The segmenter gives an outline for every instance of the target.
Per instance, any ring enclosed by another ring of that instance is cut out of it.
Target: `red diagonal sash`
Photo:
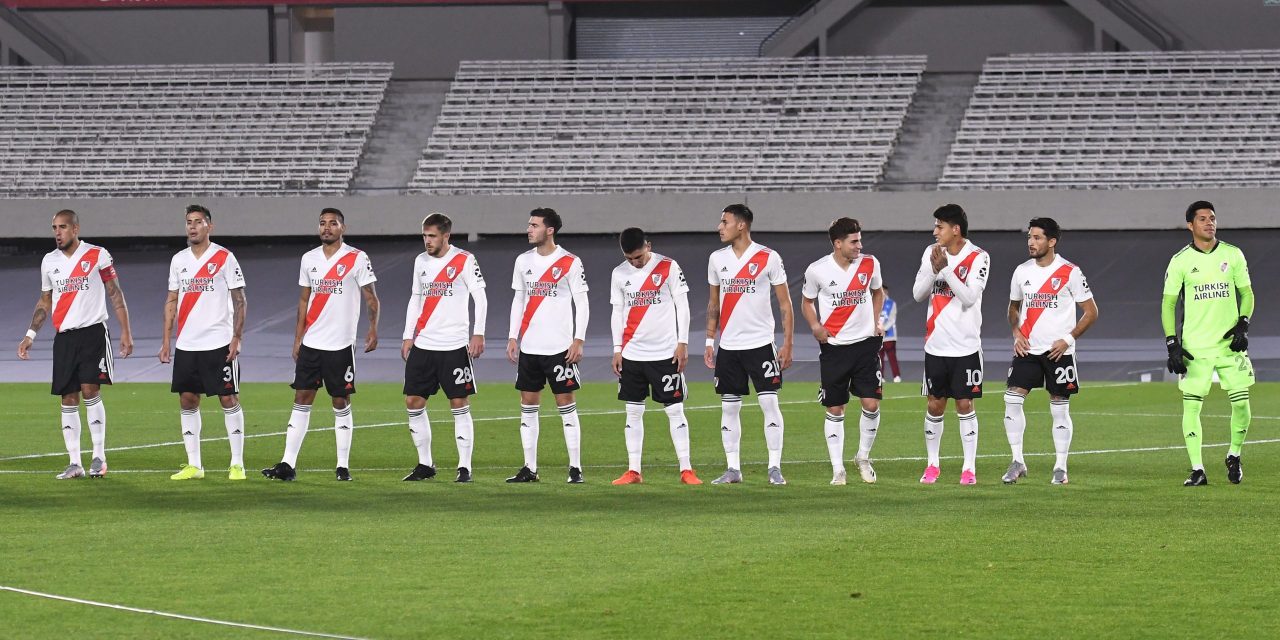
[[[931,311],[926,324],[926,340],[930,337],[935,328],[936,321],[942,311],[954,298],[947,296],[934,295],[931,299]],[[967,277],[972,271],[972,265],[980,251],[974,250],[968,256],[957,265],[954,270],[958,278],[963,282],[967,282]],[[963,274],[960,272],[963,268]]]
[[[465,263],[469,254],[463,252],[459,252],[443,267],[432,282],[438,284],[452,283],[462,272]],[[429,296],[424,292],[423,307],[415,325],[414,338],[421,332],[441,300],[440,296]]]
[[[341,258],[333,265],[325,276],[324,280],[336,280],[352,272],[354,264],[360,253],[358,250],[353,250]],[[305,326],[307,330],[317,319],[331,295],[330,293],[315,293],[312,297],[307,313]],[[341,275],[338,274],[341,267]]]
[[[770,251],[763,247],[746,262],[734,279],[754,279],[763,273],[768,260]],[[722,298],[720,321],[720,331],[722,335],[731,315],[743,294],[742,292],[725,293]],[[756,266],[754,276],[751,269],[752,265]]]
[[[545,283],[556,283],[565,276],[567,276],[574,257],[570,254],[566,254],[551,265],[540,278],[538,282]],[[521,339],[527,330],[533,316],[536,311],[545,299],[545,296],[530,296],[526,302],[519,334]]]
[[[639,291],[656,291],[668,278],[672,260],[668,258],[663,258],[646,277]],[[629,342],[633,337],[640,323],[651,305],[633,306],[628,313],[627,323],[622,338],[622,346],[624,350]]]
[[[863,258],[852,277],[850,283],[847,288],[847,292],[865,291],[870,285],[874,268],[873,260],[869,256]],[[834,308],[823,325],[830,336],[836,336],[847,322],[858,305],[854,304],[847,306]],[[859,278],[859,275],[865,275],[865,278]]]
[[[1042,294],[1057,294],[1059,290],[1066,285],[1074,264],[1064,264],[1057,269],[1045,282],[1037,293]],[[1043,307],[1026,308],[1026,314],[1020,329],[1024,337],[1029,337],[1034,326],[1046,309]],[[1058,278],[1058,286],[1054,286],[1054,279]]]
[[[180,335],[190,313],[204,291],[198,290],[192,290],[184,294],[179,308],[177,321],[178,323],[177,334]],[[212,257],[197,270],[195,277],[212,277],[221,269],[229,255],[228,251],[220,248]],[[210,265],[214,266],[213,271],[208,270]],[[207,272],[207,276],[201,276]]]
[[[60,331],[61,326],[75,299],[80,290],[76,289],[62,293],[59,298],[53,313],[53,321],[56,331]],[[99,255],[99,248],[94,247],[85,252],[75,266],[68,279],[88,276],[96,266]],[[83,269],[84,265],[89,266]]]

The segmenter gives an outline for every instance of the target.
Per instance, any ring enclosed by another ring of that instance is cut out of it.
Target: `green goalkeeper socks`
[[[1200,419],[1204,398],[1189,394],[1183,394],[1183,418],[1182,423],[1184,436],[1192,469],[1203,469],[1201,445],[1202,445],[1201,424]]]
[[[1251,420],[1251,410],[1248,389],[1228,392],[1231,405],[1231,417],[1230,421],[1231,433],[1231,442],[1228,455],[1235,456],[1240,456],[1242,446],[1245,440]]]

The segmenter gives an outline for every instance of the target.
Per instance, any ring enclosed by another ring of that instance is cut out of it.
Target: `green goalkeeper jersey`
[[[1222,337],[1235,326],[1242,313],[1239,289],[1251,290],[1251,283],[1246,260],[1239,248],[1219,240],[1211,251],[1205,252],[1198,249],[1192,244],[1185,247],[1171,258],[1166,272],[1163,292],[1163,296],[1183,296],[1184,314],[1182,337],[1183,347],[1195,357],[1227,355],[1231,339]]]

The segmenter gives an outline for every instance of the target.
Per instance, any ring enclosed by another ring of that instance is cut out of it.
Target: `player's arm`
[[[936,274],[929,259],[929,252],[922,259],[914,281],[912,291],[913,299],[917,302],[923,302],[929,297],[933,290]]]
[[[880,320],[882,318],[885,299],[883,288],[875,288],[872,293],[873,310],[874,314],[873,317],[876,321],[875,334],[882,337],[885,335],[886,327]]]
[[[611,305],[610,325],[613,348],[611,362],[611,368],[616,377],[621,377],[621,372],[623,338],[625,328],[624,317],[625,313],[624,304],[617,302],[618,298],[617,288],[615,283],[614,301]]]
[[[784,282],[774,286],[774,292],[778,299],[784,334],[783,344],[778,353],[778,361],[780,369],[785,370],[792,364],[794,317],[793,307],[789,292],[788,284]]]
[[[415,276],[410,297],[406,305],[405,324],[402,336],[402,347],[401,352],[402,360],[407,360],[411,350],[417,329],[416,324],[422,308],[422,295],[420,283]],[[419,271],[415,262],[414,274]]]
[[[367,334],[364,352],[368,353],[376,349],[378,344],[377,330],[379,321],[380,302],[376,292],[375,283],[370,282],[360,287],[362,296],[368,310],[369,320],[369,329]]]
[[[298,304],[297,315],[295,329],[295,338],[292,353],[293,359],[297,361],[302,342],[306,329],[306,321],[308,309],[308,304],[311,294],[311,288],[308,286],[300,286],[300,296]]]
[[[1074,345],[1076,340],[1083,335],[1098,317],[1098,308],[1095,300],[1091,298],[1078,303],[1083,312],[1076,325],[1067,335],[1055,341],[1048,353],[1049,357],[1055,361],[1063,355],[1070,347]]]
[[[111,302],[113,310],[121,327],[120,349],[119,353],[122,358],[126,358],[130,356],[133,350],[133,342],[129,314],[126,301],[118,277],[113,274],[111,278],[103,282],[107,295]]]
[[[977,257],[972,267],[973,271],[965,281],[961,281],[959,275],[953,270],[944,270],[942,274],[954,294],[956,299],[965,310],[972,307],[979,299],[986,286],[989,268],[989,257],[985,253]]]
[[[237,358],[241,350],[244,328],[247,315],[247,299],[244,287],[237,287],[229,291],[232,303],[233,315],[233,336],[229,346],[229,351],[226,362],[232,362]]]
[[[171,362],[172,339],[177,309],[179,302],[179,295],[177,290],[169,290],[167,295],[163,311],[163,332],[161,338],[161,346],[158,356],[159,362],[167,364]]]
[[[522,322],[523,312],[526,301],[526,294],[522,287],[514,291],[509,318],[509,335],[507,349],[507,357],[513,364],[518,362],[520,330]]]
[[[1021,313],[1022,299],[1010,299],[1007,311],[1007,318],[1012,330],[1012,336],[1014,340],[1014,347],[1015,355],[1020,356],[1027,356],[1029,348],[1029,341],[1028,337],[1024,335],[1021,329]]]
[[[26,336],[20,342],[18,349],[18,357],[22,360],[29,360],[29,350],[33,343],[35,336],[48,317],[52,306],[52,290],[43,291],[34,308],[33,317]]]
[[[690,329],[691,315],[687,291],[681,291],[673,296],[677,331],[677,344],[672,362],[677,365],[677,373],[683,373],[687,365],[688,357],[688,346]]]
[[[801,302],[801,308],[802,316],[808,324],[816,340],[820,343],[826,343],[829,336],[827,331],[824,326],[820,323],[817,314],[815,299],[802,295]]]
[[[704,353],[704,363],[708,368],[715,369],[715,356],[714,343],[718,329],[720,309],[720,287],[713,283],[710,287],[710,293],[707,308],[706,337],[706,345]]]
[[[485,346],[485,335],[487,316],[487,294],[484,287],[474,288],[469,289],[474,307],[474,317],[472,334],[468,346],[468,355],[472,358],[478,358],[483,354]]]
[[[1161,319],[1168,354],[1167,367],[1171,374],[1185,374],[1187,370],[1185,360],[1194,360],[1193,356],[1182,348],[1181,342],[1177,335],[1176,316],[1176,308],[1184,286],[1183,276],[1176,262],[1176,254],[1166,269],[1161,309]]]
[[[583,348],[587,326],[589,319],[589,302],[587,290],[573,292],[572,297],[574,312],[574,333],[573,340],[566,355],[566,364],[576,364],[581,361],[583,354]]]

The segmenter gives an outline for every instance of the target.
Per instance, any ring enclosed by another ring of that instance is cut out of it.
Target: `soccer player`
[[[574,392],[582,386],[577,364],[581,361],[589,314],[587,282],[581,259],[558,246],[557,237],[563,225],[560,215],[551,208],[538,208],[531,211],[527,227],[528,242],[535,247],[517,257],[514,264],[512,286],[515,292],[511,309],[509,338],[506,351],[508,359],[518,366],[516,384],[521,400],[521,439],[524,451],[524,466],[507,483],[539,482],[537,458],[541,390],[549,384],[561,417],[569,460],[568,483],[584,482],[581,467],[581,433]]]
[[[179,394],[181,431],[188,462],[170,477],[173,481],[204,478],[201,454],[201,394],[220,399],[231,452],[228,480],[246,480],[243,458],[244,416],[238,401],[239,383],[238,356],[240,352],[246,313],[245,281],[236,257],[227,249],[209,240],[214,227],[210,210],[200,205],[186,207],[185,220],[188,248],[172,257],[169,271],[168,294],[164,308],[164,330],[158,358],[164,364],[173,363],[171,391]],[[176,352],[170,353],[176,317]]]
[[[324,386],[331,398],[335,419],[335,435],[337,454],[336,481],[350,481],[349,460],[354,425],[350,397],[355,391],[354,346],[362,296],[368,310],[369,326],[364,345],[365,354],[375,350],[378,343],[379,300],[375,288],[376,277],[367,254],[344,243],[345,217],[337,208],[324,208],[319,218],[320,245],[302,256],[299,278],[300,294],[294,342],[295,378],[291,386],[295,391],[294,405],[288,422],[285,450],[281,462],[261,471],[266,478],[287,481],[295,480],[297,458],[308,428],[312,404],[320,387]]]
[[[754,215],[745,204],[731,204],[722,210],[718,227],[720,240],[728,245],[711,254],[708,264],[709,300],[707,314],[707,337],[703,363],[714,371],[716,393],[722,397],[722,443],[726,452],[727,470],[713,484],[742,483],[740,453],[742,396],[749,393],[748,380],[754,385],[764,417],[765,438],[768,451],[768,481],[774,485],[786,485],[780,467],[783,444],[784,423],[777,396],[782,384],[782,372],[792,364],[793,332],[793,311],[782,259],[776,252],[751,240],[750,231]],[[776,295],[782,318],[784,340],[781,350],[774,350],[774,318],[770,300],[770,291]],[[720,337],[719,354],[715,348],[717,331]]]
[[[468,398],[476,392],[472,359],[483,354],[487,299],[484,280],[476,257],[450,244],[452,220],[444,213],[432,213],[422,220],[422,238],[425,250],[415,258],[412,293],[407,307],[401,354],[406,363],[404,389],[410,434],[418,454],[418,465],[402,480],[417,481],[433,478],[436,473],[431,451],[432,431],[426,408],[427,399],[441,389],[448,400],[453,415],[455,439],[459,457],[455,482],[471,482],[474,429]],[[470,331],[468,325],[468,298],[475,303],[475,319]]]
[[[968,225],[967,214],[958,204],[946,204],[935,210],[933,235],[937,241],[925,249],[913,287],[913,297],[918,302],[929,301],[925,340],[925,385],[923,390],[928,399],[924,426],[928,465],[920,481],[932,485],[940,474],[940,446],[948,397],[954,399],[961,432],[963,460],[960,484],[976,485],[976,458],[978,434],[978,422],[972,399],[981,398],[983,375],[981,344],[981,297],[988,280],[990,263],[989,255],[967,239]]]
[[[79,240],[79,216],[73,210],[61,210],[52,218],[52,228],[56,249],[45,255],[41,265],[42,294],[35,307],[30,327],[18,347],[18,358],[27,361],[33,341],[46,319],[51,317],[54,327],[52,394],[61,397],[62,432],[70,463],[57,479],[84,478],[81,455],[81,421],[78,404],[83,396],[93,449],[89,477],[103,477],[108,471],[105,451],[106,413],[100,394],[100,385],[112,385],[112,351],[108,329],[106,298],[110,298],[115,315],[121,327],[120,357],[127,358],[134,349],[127,305],[111,256],[107,249]]]
[[[842,216],[828,227],[833,251],[810,264],[806,270],[801,303],[802,313],[820,346],[820,402],[826,409],[824,431],[833,471],[832,485],[846,485],[847,475],[843,460],[845,409],[851,394],[859,398],[862,410],[859,426],[860,440],[854,462],[864,483],[875,483],[876,475],[870,461],[870,454],[880,423],[879,403],[883,392],[883,379],[879,354],[884,329],[880,319],[885,297],[879,261],[871,255],[862,253],[862,228],[857,220]]]
[[[623,230],[618,240],[625,260],[612,271],[610,298],[612,307],[611,326],[613,342],[612,368],[619,381],[618,399],[625,403],[626,417],[624,432],[628,458],[628,470],[612,483],[618,485],[642,483],[641,465],[643,446],[645,401],[647,395],[663,405],[669,420],[669,429],[681,470],[680,479],[683,484],[702,485],[691,465],[689,431],[684,411],[687,389],[683,373],[686,365],[690,317],[687,282],[680,266],[673,259],[653,252],[645,231],[634,227]]]
[[[1202,461],[1202,430],[1200,417],[1204,398],[1210,390],[1215,371],[1231,403],[1231,441],[1225,462],[1228,481],[1238,483],[1242,480],[1241,451],[1251,420],[1249,389],[1255,382],[1253,367],[1247,353],[1249,325],[1255,302],[1246,260],[1240,249],[1216,238],[1216,209],[1208,201],[1196,201],[1187,208],[1185,216],[1193,241],[1173,256],[1167,268],[1163,290],[1162,323],[1166,339],[1169,371],[1180,375],[1179,387],[1183,394],[1183,433],[1193,469],[1184,486],[1202,486],[1208,484]],[[1183,302],[1183,325],[1180,339],[1177,332],[1175,312],[1180,295]]]
[[[1067,461],[1073,430],[1069,409],[1069,397],[1079,392],[1079,376],[1074,354],[1076,341],[1098,318],[1098,308],[1081,269],[1056,253],[1061,234],[1059,226],[1053,218],[1033,218],[1028,225],[1027,245],[1030,259],[1016,267],[1011,278],[1010,301],[1007,314],[1012,328],[1014,357],[1010,366],[1004,398],[1005,408],[1004,425],[1013,458],[1001,481],[1011,485],[1028,473],[1023,454],[1023,438],[1026,422],[1023,406],[1030,389],[1044,387],[1050,396],[1050,411],[1056,456],[1051,483],[1068,484]],[[1077,321],[1076,305],[1084,311]]]
[[[881,370],[892,370],[893,382],[901,382],[899,362],[896,353],[896,322],[898,308],[896,302],[890,295],[890,290],[888,284],[883,284],[882,288],[884,295],[884,303],[880,318],[880,322],[884,329],[884,335],[880,355],[882,361]]]

